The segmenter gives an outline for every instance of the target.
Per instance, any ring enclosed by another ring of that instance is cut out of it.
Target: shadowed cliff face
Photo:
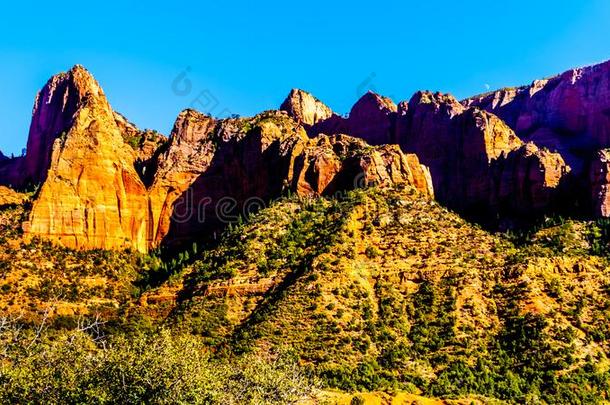
[[[474,97],[463,101],[464,105],[479,107],[495,114],[507,122],[523,140],[532,142],[539,146],[558,152],[572,168],[575,182],[588,185],[581,191],[583,204],[591,203],[592,212],[597,215],[608,216],[609,214],[595,191],[608,186],[607,181],[603,186],[599,183],[605,177],[599,173],[600,168],[598,150],[610,147],[610,61],[598,65],[570,70],[562,74],[549,79],[534,81],[531,85],[517,88],[499,90],[488,94]]]
[[[191,111],[186,113],[190,118],[177,124],[173,139],[181,139],[182,146],[170,146],[165,159],[184,162],[183,158],[168,158],[197,145],[208,151],[206,161],[190,168],[173,163],[170,172],[159,176],[150,193],[157,193],[157,185],[165,184],[164,190],[172,190],[173,195],[166,194],[165,203],[174,200],[170,210],[173,214],[169,219],[169,228],[163,242],[172,244],[212,235],[240,216],[247,216],[264,207],[272,200],[290,191],[303,196],[329,195],[369,184],[409,184],[425,195],[433,195],[428,172],[413,155],[404,155],[397,147],[372,148],[361,140],[342,135],[309,139],[303,127],[282,112],[270,111],[249,119],[234,119],[218,122],[211,133],[213,119]],[[185,177],[189,178],[181,188],[168,186],[167,179]],[[176,192],[179,188],[183,192],[176,199]],[[168,222],[162,217],[163,229]]]
[[[24,181],[38,184],[45,180],[50,163],[54,143],[57,138],[66,136],[74,121],[77,113],[87,98],[93,99],[100,97],[101,90],[82,67],[77,66],[68,72],[52,77],[38,94],[35,101],[28,139],[27,150],[23,165],[24,173]]]
[[[97,84],[89,83],[88,79],[80,73],[83,69],[78,66],[68,72],[53,76],[36,96],[27,144],[27,152],[24,158],[13,159],[9,161],[0,162],[0,182],[5,185],[21,188],[37,185],[46,179],[49,168],[54,141],[58,138],[66,135],[72,124],[79,105],[85,98],[89,94],[95,97],[100,90]]]
[[[474,205],[484,206],[489,204],[492,198],[493,180],[490,170],[491,162],[519,147],[522,143],[507,126],[493,115],[470,109],[463,108],[452,96],[420,92],[413,96],[408,105],[408,109],[401,109],[397,124],[397,138],[403,150],[417,154],[431,170],[438,200],[456,209],[466,209]]]
[[[313,125],[307,132],[314,138],[321,133],[335,133],[339,130],[360,138],[373,145],[398,144],[405,152],[415,154],[423,164],[430,168],[436,199],[455,210],[482,218],[500,215],[536,215],[555,207],[559,194],[559,187],[570,170],[560,155],[540,150],[533,145],[523,150],[523,143],[509,126],[495,115],[476,108],[465,107],[450,95],[426,92],[417,92],[409,102],[402,102],[397,106],[390,100],[370,92],[362,97],[353,107],[347,119],[334,115]],[[292,101],[289,96],[283,105]]]
[[[560,196],[560,185],[570,170],[560,155],[541,150],[532,144],[526,146],[504,122],[493,114],[474,108],[464,108],[453,96],[423,92],[417,94],[409,101],[407,109],[400,109],[397,125],[397,138],[403,149],[418,155],[424,164],[430,167],[439,201],[462,212],[481,217],[497,215],[527,217],[549,212],[554,209]]]

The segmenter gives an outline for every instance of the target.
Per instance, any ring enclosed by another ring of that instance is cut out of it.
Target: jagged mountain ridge
[[[320,120],[309,128],[309,135],[315,137],[322,133],[344,132],[363,139],[372,145],[397,144],[407,153],[413,153],[430,169],[436,197],[440,202],[463,213],[476,212],[479,217],[512,216],[530,217],[555,210],[565,191],[560,185],[566,182],[571,169],[564,161],[561,155],[538,147],[532,143],[525,144],[509,126],[495,115],[476,108],[465,107],[452,96],[438,93],[418,92],[408,101],[395,105],[391,100],[369,92],[356,103],[346,119],[332,113],[326,120]],[[289,97],[295,103],[306,98],[302,95],[294,98],[294,91]],[[304,105],[286,111],[301,111],[308,107]]]
[[[607,75],[609,63],[594,67],[574,70],[549,80],[535,82],[531,87],[493,93],[460,102],[450,95],[418,91],[409,101],[395,104],[392,100],[370,92],[361,97],[345,119],[307,92],[293,88],[278,112],[266,112],[253,118],[219,120],[188,110],[179,115],[169,139],[153,131],[142,131],[110,107],[100,86],[81,65],[51,78],[36,98],[26,156],[0,161],[0,183],[20,188],[42,185],[24,228],[27,235],[44,237],[73,248],[134,248],[142,252],[165,243],[199,237],[223,226],[216,212],[201,203],[207,200],[213,206],[226,197],[236,201],[232,214],[243,211],[245,202],[257,198],[265,202],[289,190],[304,195],[325,195],[364,184],[412,184],[425,194],[434,195],[441,203],[464,214],[475,213],[481,218],[531,218],[563,209],[591,216],[606,216],[610,210],[606,161],[601,150],[607,146]],[[206,217],[207,223],[184,219],[184,215]],[[548,121],[553,130],[534,130]],[[556,104],[538,100],[545,95]],[[565,144],[568,137],[571,147],[553,147]],[[400,148],[379,147],[394,144]]]
[[[41,184],[28,219],[23,226],[26,237],[40,236],[71,248],[133,249],[146,251],[163,243],[173,243],[200,238],[222,228],[228,219],[220,217],[219,204],[227,202],[232,205],[225,214],[231,218],[243,215],[248,203],[263,205],[289,191],[308,196],[326,195],[366,184],[411,184],[430,196],[432,191],[429,173],[413,155],[405,154],[396,147],[371,148],[361,140],[339,135],[309,140],[303,126],[282,112],[266,112],[252,118],[219,120],[188,109],[180,114],[169,139],[152,131],[141,131],[111,108],[99,84],[83,66],[76,66],[68,72],[53,77],[38,95],[35,105],[28,152],[24,158],[4,161],[0,167],[0,183],[21,187],[31,184]]]

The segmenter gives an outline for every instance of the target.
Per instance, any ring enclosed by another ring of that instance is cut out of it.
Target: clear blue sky
[[[570,68],[610,59],[610,3],[606,0],[562,1],[457,1],[453,0],[341,2],[312,0],[303,2],[281,1],[213,1],[151,2],[107,0],[103,2],[56,2],[22,1],[3,4],[0,20],[0,109],[0,151],[17,154],[25,145],[34,95],[50,76],[77,63],[85,65],[99,80],[114,107],[138,125],[168,133],[178,112],[191,105],[200,93],[207,91],[218,101],[212,114],[219,114],[224,110],[245,115],[277,107],[291,88],[300,87],[312,92],[338,112],[347,112],[360,94],[370,88],[397,100],[409,98],[415,90],[424,89],[450,92],[461,98],[493,88],[526,83]],[[189,95],[181,95],[172,90],[172,81],[188,67],[192,88]]]

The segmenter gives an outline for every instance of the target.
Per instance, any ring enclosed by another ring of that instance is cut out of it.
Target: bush
[[[8,344],[17,335],[5,330],[0,332],[0,337],[7,348],[7,355],[0,365],[0,403],[87,403],[91,404],[124,403],[168,404],[181,403],[208,403],[231,404],[243,403],[278,404],[291,403],[311,397],[314,385],[293,362],[285,359],[267,360],[253,356],[221,360],[213,358],[198,339],[186,334],[174,335],[169,330],[162,330],[157,335],[137,336],[121,336],[107,342],[92,338],[81,330],[44,340],[31,335]]]

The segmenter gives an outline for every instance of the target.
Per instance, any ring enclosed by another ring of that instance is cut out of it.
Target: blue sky
[[[497,2],[464,0],[337,2],[312,0],[305,2],[269,1],[264,3],[251,1],[211,2],[145,2],[108,0],[95,5],[90,2],[43,2],[33,1],[4,4],[0,21],[0,110],[0,151],[17,154],[25,146],[34,96],[50,76],[79,63],[87,67],[100,82],[115,109],[143,128],[151,128],[168,133],[179,110],[192,106],[216,114],[229,112],[247,115],[277,107],[291,88],[300,87],[310,91],[340,113],[346,112],[362,93],[370,88],[398,100],[409,98],[415,90],[426,89],[450,92],[461,98],[493,88],[527,83],[578,66],[610,60],[610,4],[607,0],[575,1],[513,1]],[[190,91],[174,91],[172,83],[183,72],[191,84]]]

